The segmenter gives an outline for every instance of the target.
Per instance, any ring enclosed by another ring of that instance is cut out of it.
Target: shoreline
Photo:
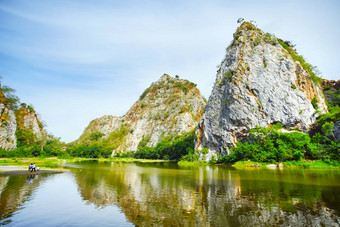
[[[55,174],[68,172],[71,170],[65,169],[51,169],[49,168],[45,169],[41,169],[38,171],[34,172],[30,172],[27,170],[28,168],[21,166],[12,166],[14,165],[8,166],[0,165],[0,176],[11,176],[30,175],[51,174]]]

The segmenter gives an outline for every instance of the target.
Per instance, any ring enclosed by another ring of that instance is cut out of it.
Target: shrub
[[[129,152],[125,153],[120,156],[125,157],[131,157],[141,159],[157,159],[176,160],[180,160],[184,156],[189,154],[193,154],[194,144],[194,131],[181,135],[175,136],[171,135],[166,137],[161,141],[154,147],[148,147],[145,143],[147,138],[144,137],[140,143],[137,151]],[[190,155],[186,158],[190,159]]]
[[[94,141],[96,141],[105,135],[104,133],[97,131],[98,132],[94,132],[90,134],[90,139]]]

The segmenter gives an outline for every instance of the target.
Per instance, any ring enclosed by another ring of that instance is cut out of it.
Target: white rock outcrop
[[[309,74],[298,61],[294,61],[289,52],[279,43],[277,38],[258,29],[252,24],[245,22],[239,27],[234,35],[234,42],[226,49],[226,55],[217,72],[216,81],[206,107],[204,115],[199,123],[196,133],[196,149],[208,148],[209,153],[206,157],[210,159],[212,155],[229,153],[229,148],[247,137],[249,130],[257,126],[266,127],[279,122],[288,130],[296,129],[306,132],[314,124],[319,112],[324,113],[328,111],[321,91],[312,81]],[[312,103],[312,99],[317,99],[317,112]]]
[[[2,149],[9,150],[16,148],[17,141],[16,138],[15,134],[17,125],[15,116],[14,112],[7,107],[4,103],[0,103],[0,146]]]
[[[47,139],[47,133],[44,129],[42,122],[39,120],[37,115],[34,109],[28,106],[24,107],[22,107],[16,111],[16,119],[18,127],[18,129],[25,130],[27,130],[33,133],[36,138],[35,140]],[[31,143],[36,142],[38,141],[31,141]]]

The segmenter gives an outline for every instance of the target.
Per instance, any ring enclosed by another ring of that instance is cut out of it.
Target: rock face
[[[17,141],[16,138],[15,134],[17,125],[15,116],[14,111],[11,110],[7,104],[7,99],[2,92],[1,87],[0,85],[0,146],[2,149],[9,150],[16,148]]]
[[[154,146],[166,136],[174,134],[175,135],[194,130],[203,113],[206,102],[200,93],[195,84],[183,79],[175,79],[168,75],[164,74],[161,78],[144,91],[140,98],[123,117],[117,117],[106,115],[100,118],[93,120],[85,130],[79,139],[74,143],[80,143],[90,141],[93,133],[102,133],[100,140],[112,147],[115,152],[120,152],[137,150],[142,140],[145,146]]]
[[[27,130],[31,132],[35,135],[36,139],[39,140],[43,138],[46,134],[45,130],[43,129],[43,125],[38,118],[38,117],[34,109],[29,106],[23,106],[15,112],[17,123],[17,128],[23,130]]]
[[[7,107],[4,103],[0,103],[0,146],[2,149],[9,150],[16,148],[16,142],[17,142],[15,134],[17,125],[14,112]]]
[[[328,111],[321,90],[313,82],[308,72],[298,61],[294,61],[292,54],[283,47],[282,40],[278,40],[275,36],[263,32],[250,23],[245,22],[235,31],[233,43],[226,49],[226,55],[217,72],[216,81],[206,107],[204,115],[199,123],[196,133],[196,149],[208,148],[209,152],[206,156],[209,160],[213,154],[229,154],[229,148],[247,137],[249,130],[257,126],[266,127],[278,122],[285,128],[289,130],[296,129],[306,132],[315,122],[318,112],[324,113]]]

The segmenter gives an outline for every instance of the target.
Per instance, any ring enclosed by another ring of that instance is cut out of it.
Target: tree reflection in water
[[[33,190],[38,187],[42,179],[43,179],[47,176],[30,175],[25,176],[0,176],[0,220],[6,219],[12,216],[13,213],[19,209],[20,209],[20,205],[24,203],[31,195]],[[8,219],[7,222],[11,222]],[[0,225],[3,224],[5,223],[0,223]]]

